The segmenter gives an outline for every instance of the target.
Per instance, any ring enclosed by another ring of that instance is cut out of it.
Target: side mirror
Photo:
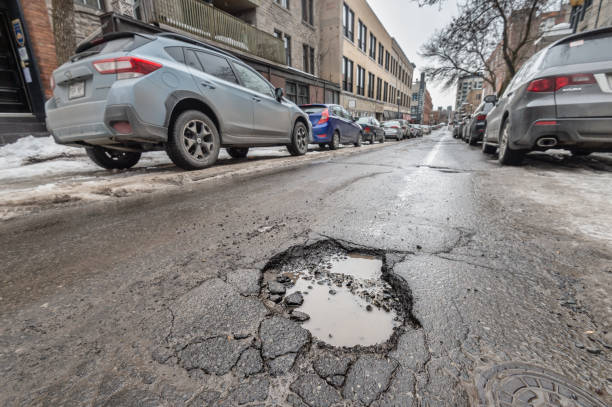
[[[498,100],[497,96],[495,95],[489,95],[485,97],[484,100],[487,103],[491,103],[496,104]]]
[[[353,116],[352,117],[352,121],[355,122],[360,118]]]
[[[284,92],[282,88],[276,88],[275,90],[275,94],[276,100],[280,102],[281,101],[284,94]]]

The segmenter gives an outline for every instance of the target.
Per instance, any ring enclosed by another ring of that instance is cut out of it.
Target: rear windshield
[[[566,42],[553,47],[548,52],[543,62],[542,68],[573,64],[589,63],[607,61],[612,61],[612,33],[601,33],[601,34]]]
[[[304,112],[308,114],[317,114],[328,108],[325,106],[303,106],[301,107]]]
[[[118,38],[100,43],[87,48],[73,57],[74,60],[96,54],[98,55],[119,52],[129,52],[151,41],[150,39],[137,35],[134,36]]]

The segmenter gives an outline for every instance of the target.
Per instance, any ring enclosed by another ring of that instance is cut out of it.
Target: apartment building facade
[[[340,103],[355,116],[374,116],[380,121],[398,117],[410,119],[410,87],[413,75],[414,67],[397,42],[388,32],[365,0],[347,0],[343,2],[335,0],[317,0],[320,16],[320,67],[323,78],[341,84]]]
[[[578,32],[612,25],[612,1],[608,0],[583,0],[582,4],[571,7],[570,25]]]
[[[471,90],[475,89],[476,90],[483,89],[484,80],[482,76],[478,75],[465,75],[460,77],[457,84],[455,110],[460,111],[462,104],[467,102],[467,97]]]

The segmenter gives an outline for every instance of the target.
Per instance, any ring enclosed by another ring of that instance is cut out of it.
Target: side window
[[[344,108],[340,108],[342,109],[342,115],[345,119],[350,120],[352,119],[352,117]]]
[[[341,112],[340,107],[335,105],[336,106],[332,106],[332,113],[333,115],[338,117],[342,117],[342,113]]]
[[[173,59],[179,62],[184,63],[185,63],[185,56],[183,52],[183,47],[174,46],[172,47],[166,47],[165,50]]]
[[[197,55],[205,71],[206,72],[214,76],[227,81],[235,83],[239,83],[234,73],[227,60],[227,59],[209,53],[198,51]]]
[[[243,85],[249,89],[263,94],[272,97],[272,90],[270,84],[253,71],[245,66],[239,63],[233,63],[235,70]]]
[[[185,52],[185,63],[190,67],[198,70],[203,71],[202,67],[197,58],[193,50],[190,50],[186,49]]]

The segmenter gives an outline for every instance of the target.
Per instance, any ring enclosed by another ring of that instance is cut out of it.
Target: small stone
[[[329,292],[330,295],[335,295],[337,293],[336,290],[332,289],[330,289]]]
[[[586,349],[588,353],[594,354],[596,355],[601,353],[602,352],[601,349],[593,347],[587,347]]]
[[[584,349],[585,346],[582,343],[576,342],[575,345],[578,349]]]
[[[369,303],[366,307],[366,309],[369,313],[370,312],[374,309],[373,308]]]
[[[304,300],[302,294],[297,292],[292,294],[291,294],[285,298],[285,303],[289,306],[301,306]]]
[[[286,293],[286,289],[284,285],[280,283],[275,281],[270,281],[272,282],[268,282],[268,289],[271,294],[281,295]]]
[[[270,300],[277,304],[281,302],[283,297],[282,295],[271,295],[270,298]]]
[[[417,250],[421,250],[422,248],[422,246],[420,245],[416,245]]]
[[[307,314],[306,313],[295,310],[291,313],[290,318],[293,320],[297,321],[302,322],[306,321],[310,319],[310,316]]]

